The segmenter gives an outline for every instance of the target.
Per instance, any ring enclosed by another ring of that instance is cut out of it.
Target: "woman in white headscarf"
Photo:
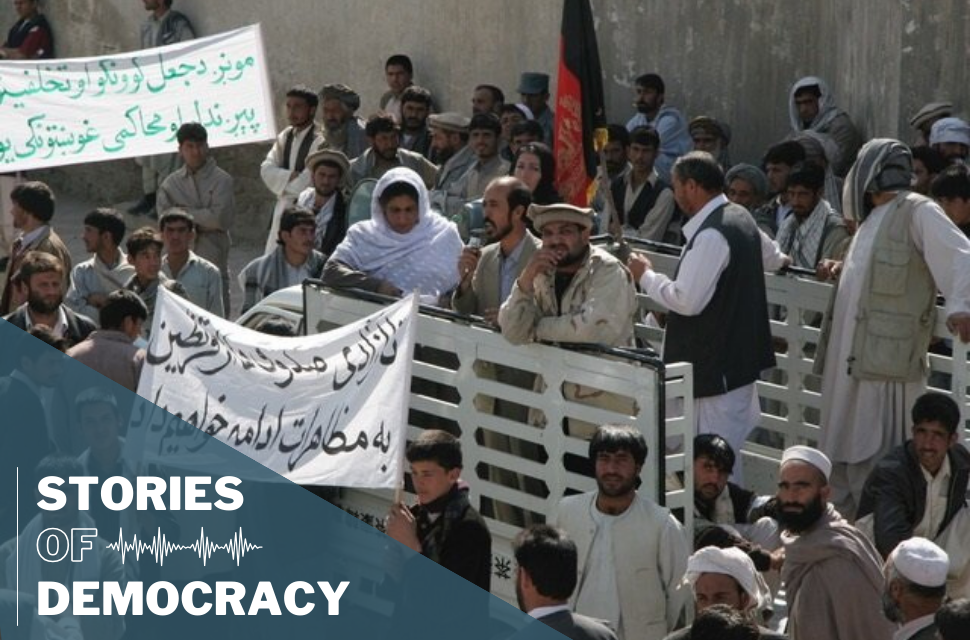
[[[345,238],[335,250],[324,268],[322,278],[324,283],[335,288],[356,288],[396,296],[416,290],[429,301],[449,293],[460,282],[457,266],[463,245],[455,224],[430,210],[427,190],[420,176],[410,169],[400,167],[388,171],[378,182],[373,193],[370,220],[360,222],[350,227]]]

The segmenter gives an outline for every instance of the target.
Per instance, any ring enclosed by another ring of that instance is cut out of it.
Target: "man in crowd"
[[[668,231],[674,218],[675,205],[673,192],[655,169],[660,147],[660,137],[652,127],[644,126],[633,129],[629,134],[628,155],[630,170],[612,182],[611,189],[614,203],[625,233],[643,239],[659,242],[664,241],[679,245],[679,224],[668,237]]]
[[[533,255],[541,246],[541,242],[528,231],[525,218],[531,202],[531,195],[526,185],[517,178],[506,176],[493,179],[486,189],[483,198],[484,228],[488,243],[484,248],[465,247],[459,262],[460,283],[452,298],[453,307],[463,313],[484,316],[489,322],[496,323],[500,306],[509,296],[516,280]]]
[[[70,283],[69,279],[72,262],[70,251],[50,225],[55,209],[55,201],[53,191],[43,182],[30,181],[18,185],[10,192],[11,204],[11,214],[14,226],[20,233],[13,243],[7,268],[6,283],[0,302],[0,314],[8,313],[24,301],[16,297],[11,281],[28,251],[44,252],[54,256],[60,261],[62,268],[62,291],[66,291]]]
[[[288,126],[281,131],[260,167],[260,175],[267,188],[278,198],[269,227],[264,253],[271,253],[275,246],[280,217],[284,208],[293,204],[296,198],[310,183],[309,176],[304,172],[306,158],[324,144],[324,138],[314,121],[319,96],[306,86],[301,84],[293,87],[287,91],[285,105]]]
[[[777,144],[768,149],[763,160],[764,168],[768,183],[768,189],[771,199],[768,203],[753,211],[753,215],[760,229],[773,238],[777,235],[778,228],[791,212],[787,199],[787,184],[788,176],[796,165],[804,162],[806,158],[803,146],[792,140],[788,140]]]
[[[731,130],[728,125],[709,116],[699,116],[691,120],[688,126],[688,131],[695,151],[704,151],[711,154],[718,162],[725,171],[731,166],[729,147],[731,139]]]
[[[913,146],[918,147],[927,146],[932,125],[939,119],[951,116],[953,113],[954,107],[952,103],[945,101],[928,103],[921,107],[910,119],[910,125],[917,130],[917,136]]]
[[[346,156],[339,151],[328,149],[321,149],[307,158],[307,166],[312,176],[312,186],[303,191],[297,199],[297,206],[311,211],[315,217],[315,236],[314,247],[328,257],[344,237],[348,226],[347,202],[341,187],[349,172],[350,164]]]
[[[196,35],[190,21],[184,14],[171,8],[172,0],[143,0],[144,8],[150,13],[141,27],[140,34],[141,49],[146,49],[163,46],[194,39]],[[143,197],[127,211],[135,215],[143,215],[150,214],[155,210],[157,191],[167,177],[177,166],[178,158],[176,154],[163,154],[154,156],[142,157],[136,160],[142,168],[142,181]]]
[[[376,115],[369,119],[365,129],[370,145],[363,153],[352,161],[350,166],[349,185],[353,187],[365,178],[378,179],[392,168],[402,166],[411,169],[420,175],[424,183],[429,189],[434,185],[437,173],[437,167],[420,154],[400,148],[400,128],[396,121],[388,115]]]
[[[704,547],[688,558],[685,580],[692,588],[696,612],[701,613],[719,605],[728,606],[745,616],[752,623],[759,624],[762,608],[770,604],[770,595],[763,579],[748,556],[741,549],[731,548]],[[665,640],[689,640],[693,639],[691,626],[671,633]],[[765,640],[784,640],[785,636],[762,627],[759,637]]]
[[[447,193],[476,160],[475,152],[468,143],[468,132],[469,118],[453,111],[440,114],[432,114],[429,118],[429,128],[432,138],[431,146],[433,154],[440,167],[435,183],[430,195],[432,206],[440,211],[444,209],[444,203]]]
[[[653,270],[651,262],[641,254],[632,255],[628,264],[642,291],[668,310],[662,356],[665,362],[691,362],[694,367],[695,413],[698,433],[716,433],[724,437],[735,451],[739,451],[760,418],[760,407],[755,385],[762,371],[775,365],[769,326],[764,271],[775,271],[786,265],[789,259],[758,229],[748,211],[729,202],[723,194],[724,174],[712,156],[703,152],[691,152],[676,161],[673,170],[674,198],[688,220],[682,231],[688,241],[673,279]],[[741,481],[741,470],[736,470],[736,478]]]
[[[71,285],[65,297],[65,304],[75,311],[92,319],[98,318],[100,308],[105,304],[108,293],[123,287],[134,271],[120,247],[126,228],[122,215],[116,210],[108,208],[98,208],[85,215],[82,237],[86,251],[95,254],[89,259],[74,266],[71,277]]]
[[[858,223],[849,259],[843,266],[830,320],[824,323],[815,367],[822,370],[822,392],[820,448],[835,462],[832,477],[833,502],[842,513],[856,514],[864,483],[875,465],[904,440],[910,408],[925,389],[925,358],[932,335],[937,292],[945,296],[947,326],[961,341],[970,341],[970,277],[970,242],[932,201],[910,192],[912,165],[909,148],[894,139],[875,139],[864,145],[846,180],[843,216]],[[899,256],[887,263],[885,255]]]
[[[949,562],[946,552],[929,540],[919,537],[914,537],[899,544],[888,557],[884,568],[885,584],[882,601],[884,613],[889,620],[900,625],[892,640],[937,640],[936,614],[942,605],[947,594],[947,577]]]
[[[349,158],[354,158],[361,154],[368,147],[365,130],[365,123],[355,115],[360,106],[360,97],[353,89],[342,84],[328,84],[323,87],[320,96],[322,117],[324,128],[322,133],[324,138],[323,147],[341,152]]]
[[[239,280],[244,292],[244,302],[241,311],[245,312],[263,298],[278,290],[291,286],[301,284],[306,278],[320,278],[326,257],[315,249],[315,215],[306,209],[294,206],[286,209],[281,220],[278,236],[278,245],[274,252],[257,258],[246,265],[240,274]]]
[[[492,113],[499,117],[505,101],[505,95],[499,87],[488,84],[481,84],[474,88],[471,100],[472,110],[473,115],[481,113]]]
[[[544,133],[543,142],[552,147],[553,134],[554,112],[548,104],[549,96],[549,74],[537,72],[523,72],[520,77],[518,89],[522,102],[527,106],[532,113],[532,119],[536,120],[542,127]]]
[[[786,196],[792,214],[782,221],[777,234],[777,242],[782,252],[791,257],[793,266],[814,270],[822,260],[835,259],[850,235],[841,216],[833,210],[829,202],[823,198],[825,186],[825,172],[817,165],[806,163],[792,170],[787,179]]]
[[[166,253],[162,259],[161,271],[167,278],[177,281],[185,290],[189,301],[220,317],[226,317],[228,313],[223,290],[224,280],[220,271],[213,263],[198,255],[190,249],[196,233],[196,223],[191,213],[180,207],[171,207],[162,214],[159,221],[159,229]]]
[[[754,165],[739,163],[730,168],[725,174],[726,189],[725,194],[731,202],[742,206],[752,213],[763,205],[768,196],[768,181],[764,171]]]
[[[426,124],[432,108],[432,95],[426,88],[413,85],[404,90],[401,96],[401,147],[430,159],[431,143],[431,135]]]
[[[684,116],[675,108],[665,104],[665,84],[662,78],[653,72],[639,76],[635,81],[635,89],[637,113],[627,123],[627,129],[631,131],[640,126],[652,126],[657,132],[660,139],[660,154],[656,162],[657,171],[662,179],[669,183],[671,179],[671,169],[676,159],[691,150],[692,143]]]
[[[127,258],[134,268],[134,274],[124,288],[132,291],[140,297],[147,309],[147,315],[143,324],[142,337],[147,340],[151,332],[154,313],[159,287],[163,287],[180,296],[187,297],[186,291],[181,284],[165,275],[161,270],[161,256],[164,245],[157,231],[150,227],[143,227],[130,234],[126,242]]]
[[[915,180],[912,186],[913,191],[922,195],[930,195],[932,182],[946,169],[948,163],[939,151],[929,146],[919,146],[911,148],[913,156],[913,165]]]
[[[469,146],[475,154],[475,160],[460,178],[454,182],[446,193],[443,213],[450,218],[457,214],[465,203],[481,196],[485,188],[493,178],[508,175],[510,166],[499,154],[499,137],[501,126],[497,117],[492,113],[473,115],[469,125]]]
[[[944,158],[946,162],[951,164],[957,162],[966,163],[970,154],[970,124],[960,118],[948,117],[936,121],[932,126],[929,139],[930,146],[938,151]]]
[[[516,591],[519,608],[531,616],[573,640],[616,640],[616,634],[600,621],[571,611],[569,600],[575,590],[578,580],[577,570],[578,562],[577,546],[562,530],[546,525],[535,525],[520,532],[513,543],[513,550],[517,566],[516,573]]]
[[[400,124],[402,119],[401,108],[402,104],[401,99],[404,91],[413,84],[413,65],[409,56],[402,54],[396,54],[389,57],[385,63],[385,80],[389,89],[380,97],[379,108],[383,113],[393,118],[396,123]]]
[[[17,13],[18,19],[10,30],[6,39],[0,48],[0,59],[45,59],[54,57],[54,43],[51,28],[46,18],[39,10],[39,0],[15,0],[14,7]]]
[[[188,213],[194,222],[194,250],[199,256],[215,265],[221,274],[223,309],[228,313],[229,307],[229,269],[228,260],[231,243],[230,232],[235,216],[235,205],[233,179],[228,173],[217,166],[215,159],[209,155],[206,130],[200,123],[184,123],[178,131],[179,154],[185,166],[170,175],[160,187],[158,201],[158,210],[162,214],[171,207],[180,207]]]
[[[833,170],[836,175],[841,177],[845,175],[855,158],[862,141],[862,137],[847,113],[836,106],[834,97],[825,81],[817,77],[809,76],[798,80],[792,87],[789,100],[789,113],[792,135],[806,130],[810,130],[831,136],[839,148],[838,163],[833,165]]]
[[[402,544],[430,559],[485,590],[489,591],[491,580],[491,537],[484,520],[469,502],[467,487],[459,483],[462,467],[462,453],[459,440],[444,431],[429,429],[408,445],[406,454],[418,503],[410,508],[400,503],[393,504],[388,517],[387,534]]]
[[[970,469],[970,453],[960,441],[961,423],[959,407],[952,398],[932,391],[919,397],[912,407],[912,439],[894,449],[878,463],[864,483],[857,516],[860,523],[871,521],[876,548],[885,557],[901,542],[914,536],[935,540],[942,534],[959,511],[965,507]]]
[[[622,124],[612,124],[607,127],[608,136],[607,143],[603,151],[606,162],[607,174],[611,182],[625,175],[630,169],[628,153],[630,142],[630,133]]]
[[[951,221],[966,234],[970,229],[970,167],[963,164],[956,164],[946,167],[936,179],[931,183],[929,193],[940,206]],[[925,146],[917,149],[927,149]]]
[[[680,525],[667,509],[656,504],[636,490],[648,452],[643,435],[633,427],[606,425],[598,428],[589,445],[589,459],[595,463],[596,491],[570,496],[562,499],[550,523],[562,528],[576,544],[581,559],[578,588],[572,599],[573,608],[578,613],[607,621],[621,640],[661,640],[678,625],[688,596],[681,584],[686,567],[688,552],[687,542]]]
[[[87,317],[76,313],[63,304],[63,276],[64,266],[58,258],[51,254],[41,251],[29,251],[23,257],[19,266],[19,279],[26,291],[26,302],[4,317],[8,322],[25,331],[36,325],[43,325],[49,328],[54,335],[65,340],[68,346],[72,346],[87,337],[96,327],[94,321]]]
[[[779,506],[778,515],[785,552],[782,574],[790,614],[788,632],[792,640],[810,640],[818,638],[852,638],[856,640],[884,640],[892,635],[893,629],[883,617],[880,606],[883,589],[881,559],[869,540],[858,530],[846,522],[828,502],[831,489],[828,483],[831,466],[829,459],[818,450],[800,445],[786,449],[783,455],[779,472],[778,494]],[[851,594],[851,597],[835,598],[835,594]]]
[[[631,345],[633,340],[633,322],[638,309],[631,275],[616,258],[601,249],[591,246],[589,241],[593,210],[559,204],[546,206],[531,205],[528,215],[542,240],[542,246],[532,256],[517,279],[508,298],[501,306],[498,316],[503,335],[515,345],[539,340],[558,342],[588,342],[616,346]]]
[[[131,391],[136,392],[145,357],[145,350],[132,344],[142,335],[144,321],[148,318],[147,308],[139,296],[132,291],[121,289],[109,294],[100,311],[101,328],[93,332],[83,341],[70,348],[66,354]]]

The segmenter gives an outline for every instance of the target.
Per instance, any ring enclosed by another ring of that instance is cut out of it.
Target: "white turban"
[[[945,551],[930,540],[919,537],[914,537],[900,543],[893,551],[887,560],[887,564],[893,565],[901,576],[918,585],[932,588],[946,585],[949,566],[949,558]]]
[[[745,552],[738,548],[734,547],[723,549],[716,547],[706,547],[697,551],[689,558],[684,580],[693,587],[699,577],[703,574],[713,573],[726,575],[734,579],[749,596],[754,606],[760,609],[770,605],[770,592],[763,578]]]

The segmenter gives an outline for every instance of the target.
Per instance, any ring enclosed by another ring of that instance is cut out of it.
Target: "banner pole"
[[[409,363],[405,380],[406,390],[403,396],[403,409],[402,414],[404,422],[401,431],[404,441],[399,449],[399,455],[398,466],[400,473],[395,489],[394,504],[404,504],[404,466],[406,455],[406,443],[408,427],[407,419],[410,400],[410,386],[414,356],[415,339],[419,314],[419,293],[416,288],[411,294],[411,302],[409,316],[410,331],[408,332],[409,338],[407,348]]]

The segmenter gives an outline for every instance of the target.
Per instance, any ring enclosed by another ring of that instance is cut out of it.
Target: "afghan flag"
[[[560,47],[560,58],[555,106],[554,150],[556,161],[556,186],[564,201],[577,206],[587,206],[589,188],[596,174],[598,158],[594,145],[594,130],[606,126],[603,92],[603,79],[589,0],[564,0]]]

